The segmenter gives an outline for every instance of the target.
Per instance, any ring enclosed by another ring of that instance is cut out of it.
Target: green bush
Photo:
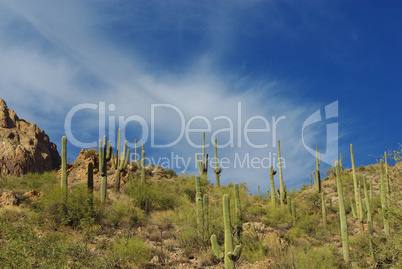
[[[117,238],[111,245],[107,252],[106,259],[108,268],[131,268],[135,265],[140,266],[150,259],[150,252],[142,239],[136,236],[132,237],[127,237],[123,236]]]

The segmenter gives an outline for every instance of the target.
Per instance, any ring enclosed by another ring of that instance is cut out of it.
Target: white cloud
[[[230,25],[221,15],[208,17],[210,35],[217,40],[210,43],[210,48],[201,55],[194,56],[190,67],[186,72],[178,74],[167,70],[148,71],[152,63],[145,63],[147,55],[139,56],[133,43],[133,53],[128,54],[125,50],[120,51],[118,41],[105,38],[100,29],[105,26],[103,14],[95,13],[101,9],[92,10],[83,3],[69,2],[47,2],[41,5],[31,2],[8,2],[2,5],[8,14],[12,10],[12,15],[1,18],[1,25],[6,25],[0,32],[0,57],[2,61],[0,68],[0,83],[2,90],[2,96],[15,110],[47,131],[59,137],[63,134],[64,119],[69,109],[78,104],[86,102],[97,104],[101,101],[105,101],[107,105],[116,103],[116,111],[108,112],[106,116],[125,116],[138,115],[150,122],[150,105],[166,103],[174,105],[182,111],[187,123],[191,117],[199,115],[206,117],[212,124],[212,131],[207,138],[216,130],[228,125],[223,121],[213,120],[217,116],[227,116],[233,120],[235,129],[234,136],[235,148],[229,147],[219,150],[219,157],[229,156],[233,164],[235,153],[242,158],[248,154],[250,158],[257,157],[261,159],[272,154],[277,154],[276,142],[272,140],[272,128],[270,133],[253,136],[253,143],[258,144],[268,143],[270,147],[263,149],[255,149],[247,145],[243,137],[242,147],[238,147],[237,139],[238,101],[242,106],[242,129],[248,118],[257,115],[265,117],[272,127],[272,117],[286,116],[286,120],[278,122],[277,139],[281,139],[282,157],[286,159],[285,181],[294,186],[299,185],[302,179],[307,179],[309,173],[314,167],[314,159],[301,145],[301,125],[315,104],[298,102],[297,97],[287,97],[279,93],[286,85],[282,82],[244,77],[228,74],[216,67],[213,58],[216,53],[230,45]],[[223,184],[232,181],[247,181],[255,190],[258,183],[264,188],[268,188],[268,169],[241,169],[225,169],[222,174]],[[156,132],[160,140],[172,141],[177,137],[180,126],[178,118],[172,120],[173,110],[169,113],[159,114]],[[82,138],[97,140],[98,119],[96,112],[81,114],[74,131],[81,133]],[[192,148],[183,138],[177,146],[163,150],[150,150],[169,157],[170,152],[186,157],[193,157],[195,152],[200,151]],[[10,27],[11,21],[23,26],[21,32],[17,29],[13,34]],[[194,141],[201,141],[201,133],[199,137],[191,136]],[[228,134],[221,136],[220,141],[228,139]],[[212,158],[213,148],[209,146],[208,151]],[[253,122],[261,129],[261,122]],[[211,169],[210,178],[215,181]],[[195,122],[193,127],[203,124]],[[47,115],[53,119],[50,123]],[[212,31],[217,26],[217,32]],[[216,25],[220,21],[222,25]]]

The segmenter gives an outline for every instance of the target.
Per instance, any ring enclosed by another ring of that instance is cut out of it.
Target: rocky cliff
[[[13,110],[8,108],[4,100],[0,98],[0,174],[11,174],[16,176],[20,176],[25,173],[30,172],[42,172],[60,168],[61,160],[55,144],[49,141],[48,135],[34,124],[19,118]]]

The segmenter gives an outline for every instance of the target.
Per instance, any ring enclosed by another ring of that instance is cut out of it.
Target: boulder
[[[37,172],[41,173],[47,171],[60,168],[61,160],[55,144],[49,141],[48,135],[35,124],[31,123],[26,120],[19,118],[13,110],[8,108],[4,100],[0,98],[0,175],[9,174],[19,176],[28,172]]]

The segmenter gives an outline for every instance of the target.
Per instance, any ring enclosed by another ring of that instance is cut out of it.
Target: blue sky
[[[309,173],[315,169],[315,157],[308,151],[318,145],[330,164],[339,151],[344,155],[344,166],[350,166],[349,144],[354,143],[356,166],[371,164],[387,149],[396,149],[401,141],[401,126],[400,103],[402,99],[401,83],[402,51],[401,18],[402,4],[395,1],[118,1],[0,1],[0,95],[19,116],[37,124],[60,147],[60,139],[69,131],[78,142],[94,144],[106,131],[115,146],[114,130],[119,127],[119,116],[126,121],[124,135],[127,140],[143,139],[149,157],[180,172],[184,168],[174,161],[180,158],[191,163],[185,172],[196,173],[194,154],[202,150],[193,145],[202,142],[202,132],[192,130],[207,128],[208,154],[213,155],[211,139],[216,135],[221,146],[218,152],[219,158],[228,158],[227,168],[222,171],[222,183],[247,181],[253,193],[260,184],[263,190],[269,188],[267,164],[275,161],[277,155],[276,138],[281,140],[282,156],[285,162],[284,177],[289,189],[309,182]],[[335,117],[310,124],[303,130],[305,121],[317,111],[325,119],[325,108],[331,104],[337,104],[330,109]],[[72,161],[78,154],[80,146],[69,138],[68,155]],[[94,108],[78,109],[70,121],[66,120],[74,107],[81,106]],[[154,145],[166,145],[177,140],[172,146],[158,147]],[[104,104],[106,114],[98,114]],[[330,167],[323,162],[321,171]],[[210,169],[210,178],[214,183],[214,175]]]

